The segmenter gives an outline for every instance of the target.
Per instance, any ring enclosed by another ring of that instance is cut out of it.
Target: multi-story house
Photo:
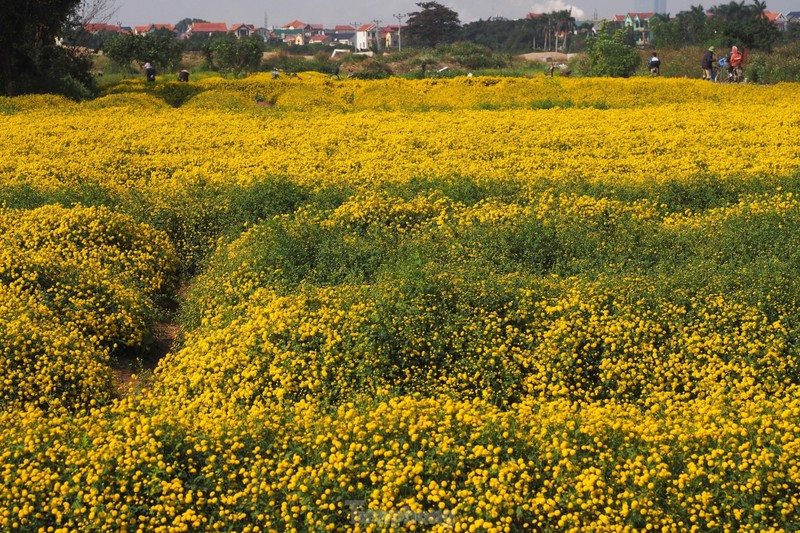
[[[373,23],[367,23],[358,27],[356,31],[355,42],[355,47],[356,51],[369,51],[373,45],[377,45],[379,37],[379,29],[377,25]]]
[[[240,24],[235,24],[230,27],[229,32],[234,34],[239,39],[252,35],[257,31],[254,25],[239,23]]]
[[[274,32],[277,39],[287,44],[301,46],[307,44],[314,33],[313,26],[298,20],[295,21],[275,29]]]
[[[355,48],[356,40],[356,28],[350,25],[336,25],[331,35],[334,42]]]
[[[615,15],[614,19],[617,24],[622,27],[629,27],[633,30],[636,40],[637,46],[644,46],[650,43],[653,39],[653,35],[650,26],[650,21],[656,14],[652,12],[645,12],[643,13],[628,13],[625,15]]]

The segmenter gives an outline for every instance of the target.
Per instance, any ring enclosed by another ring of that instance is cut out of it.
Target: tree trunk
[[[13,73],[11,48],[7,46],[0,50],[0,72],[2,73],[3,85],[3,91],[6,96],[13,96],[13,82],[12,77]]]

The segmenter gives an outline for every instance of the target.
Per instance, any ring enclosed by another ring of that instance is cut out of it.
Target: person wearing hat
[[[703,71],[703,75],[702,79],[712,81],[714,81],[714,74],[713,70],[714,60],[714,46],[710,46],[706,52],[705,52],[701,61],[701,67]]]
[[[154,82],[156,74],[155,69],[148,61],[144,66],[146,79],[149,82]]]

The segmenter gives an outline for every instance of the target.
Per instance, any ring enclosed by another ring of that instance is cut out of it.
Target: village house
[[[309,24],[296,20],[277,28],[270,29],[245,23],[236,23],[229,26],[224,22],[195,22],[190,24],[181,38],[188,38],[194,35],[201,35],[209,37],[225,34],[231,34],[239,38],[257,35],[268,41],[272,39],[291,45],[321,44],[330,46],[344,45],[361,52],[368,51],[374,48],[383,49],[398,48],[401,44],[401,32],[403,27],[399,25],[389,25],[381,27],[374,23],[361,24],[358,28],[351,25],[337,25],[331,30],[320,24]],[[121,33],[128,31],[137,35],[145,35],[161,30],[176,32],[174,25],[154,23],[136,27],[132,29],[104,23],[90,23],[85,25],[86,32],[93,33],[104,31],[111,31]]]
[[[624,15],[615,15],[615,21],[620,27],[631,27],[635,35],[636,45],[641,46],[648,45],[653,39],[653,35],[650,26],[650,21],[656,14],[652,12],[645,12],[643,13],[628,13]]]
[[[313,26],[298,20],[294,21],[275,29],[274,33],[277,39],[287,44],[301,46],[307,44],[314,33]]]
[[[401,26],[397,25],[390,25],[384,26],[381,30],[381,39],[383,43],[383,47],[388,49],[391,48],[395,48],[399,47],[401,35],[400,34],[401,30]]]
[[[333,39],[331,36],[322,34],[324,35],[312,35],[309,39],[309,44],[316,44],[329,45],[333,44]]]
[[[356,31],[355,42],[355,51],[369,51],[373,45],[377,46],[379,29],[377,25],[373,23],[362,24]]]
[[[239,23],[240,24],[235,24],[230,27],[229,32],[236,36],[239,39],[253,35],[255,33],[256,29],[254,25]]]
[[[785,31],[789,20],[788,17],[781,13],[776,13],[768,11],[764,11],[764,14],[770,22],[772,22],[780,31]]]
[[[336,25],[331,36],[334,44],[340,44],[355,48],[355,42],[356,28],[350,25]]]
[[[216,35],[224,34],[228,34],[228,27],[226,23],[222,22],[194,22],[188,27],[186,34],[187,36],[196,35],[205,35],[209,37]]]
[[[103,31],[118,33],[126,33],[126,30],[122,26],[103,23],[88,23],[84,25],[85,31],[92,34],[97,33]]]

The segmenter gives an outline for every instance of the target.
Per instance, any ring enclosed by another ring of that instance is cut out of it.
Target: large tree
[[[66,21],[80,4],[82,0],[0,0],[0,65],[0,76],[4,93],[9,96],[15,94],[15,82],[23,75],[35,76],[41,73],[41,57],[48,55],[46,49],[55,46],[56,38],[60,36]]]
[[[640,57],[635,45],[635,38],[631,28],[617,28],[607,25],[602,25],[597,34],[587,40],[586,47],[590,62],[591,74],[595,76],[610,77],[628,77],[634,74],[641,61]]]
[[[210,51],[213,64],[218,70],[226,74],[232,73],[235,77],[246,71],[256,71],[260,66],[265,46],[262,38],[255,36],[240,38],[230,35],[211,40]]]
[[[531,51],[531,40],[524,20],[511,20],[496,17],[488,20],[481,20],[468,23],[461,28],[460,40],[471,42],[485,46],[496,52],[523,53]]]
[[[682,11],[672,18],[660,16],[651,19],[651,27],[654,39],[654,44],[659,47],[679,48],[688,45],[694,45],[707,46],[713,38],[713,33],[708,24],[708,18],[705,10],[702,5],[691,6],[689,10]]]
[[[119,34],[110,41],[105,54],[127,74],[135,72],[134,61],[140,67],[145,63],[151,63],[158,72],[164,72],[177,67],[181,59],[184,47],[172,32],[166,29],[161,29],[145,35],[125,34]]]
[[[438,44],[453,42],[457,39],[461,25],[458,14],[451,9],[435,1],[415,4],[422,10],[410,13],[405,34],[411,44],[416,45],[434,47]]]
[[[780,36],[780,31],[766,16],[766,3],[758,0],[753,0],[752,4],[746,6],[744,1],[721,4],[711,9],[710,25],[717,38],[717,43],[725,46],[736,45],[740,47],[759,49],[770,51]]]
[[[713,6],[707,11],[701,5],[693,6],[687,11],[679,12],[674,18],[661,20],[651,24],[656,45],[677,48],[688,45],[699,45],[706,46],[711,44],[727,47],[733,45],[750,49],[770,50],[781,37],[780,30],[765,16],[766,2],[754,0],[749,5],[741,0]]]

